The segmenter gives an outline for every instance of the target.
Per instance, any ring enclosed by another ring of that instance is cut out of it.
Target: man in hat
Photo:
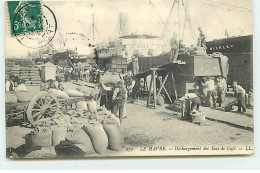
[[[246,92],[240,85],[239,86],[235,80],[233,83],[233,85],[234,91],[237,98],[238,104],[238,112],[241,112],[241,107],[243,110],[243,112],[247,112],[246,111],[245,96]]]
[[[6,92],[13,91],[15,90],[15,81],[14,83],[15,79],[15,76],[11,75],[9,80],[6,82],[5,87]]]
[[[215,92],[215,84],[214,80],[210,77],[207,77],[205,83],[202,83],[202,84],[207,92],[206,98],[207,102],[208,105],[211,106],[210,99],[212,96],[212,100],[214,108],[216,108]]]
[[[202,28],[200,26],[198,29],[199,33],[199,36],[197,46],[202,47],[204,47],[206,50],[206,37],[204,33],[203,32]]]
[[[122,123],[124,107],[124,104],[127,98],[127,91],[122,80],[117,82],[117,85],[114,90],[112,99],[113,101],[113,105],[112,112],[113,114],[117,114],[118,109],[119,111],[119,115],[120,123]]]
[[[221,77],[218,77],[217,80],[217,92],[218,98],[217,98],[219,105],[220,108],[222,103],[225,99],[225,95],[227,87],[227,84],[225,78]]]

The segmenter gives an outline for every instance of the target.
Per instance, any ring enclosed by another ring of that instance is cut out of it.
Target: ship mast
[[[95,42],[94,33],[95,26],[94,13],[92,15],[92,23],[93,21],[92,25],[92,29],[93,39],[93,44]]]
[[[178,36],[176,39],[179,40],[184,40],[185,38],[185,31],[187,27],[188,27],[192,42],[195,42],[195,36],[194,32],[190,18],[188,7],[189,6],[188,3],[189,0],[174,0],[170,11],[166,21],[164,27],[162,31],[162,35],[166,40],[168,43],[168,39],[166,38],[172,37],[174,32],[176,32]],[[173,20],[173,25],[170,25],[171,22],[169,21]],[[166,34],[165,32],[169,33],[167,34],[168,36],[164,35]],[[173,18],[173,19],[170,18],[174,17]],[[175,22],[175,26],[174,24]]]
[[[95,32],[98,36],[98,32],[95,24],[95,20],[94,13],[92,15],[92,24],[89,31],[88,37],[89,37],[91,32],[92,42],[93,45],[95,42]]]

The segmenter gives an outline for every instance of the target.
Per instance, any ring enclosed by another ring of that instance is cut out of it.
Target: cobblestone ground
[[[253,149],[254,145],[253,139],[254,135],[252,131],[242,129],[218,122],[206,120],[206,123],[200,126],[180,119],[180,117],[175,114],[170,110],[165,108],[165,106],[158,106],[156,110],[152,109],[146,107],[146,101],[140,101],[133,103],[129,102],[125,104],[125,114],[128,118],[123,119],[122,132],[124,139],[124,149],[120,152],[109,150],[103,155],[95,154],[86,156],[86,157],[119,156],[124,156],[149,155],[145,152],[138,153],[142,147],[188,147],[223,147],[221,146],[230,147],[243,148],[243,150],[247,147]],[[234,112],[225,112],[219,108],[217,109],[205,108],[201,108],[208,117],[232,122],[236,124],[253,127],[253,110],[248,110],[246,114],[241,114]],[[24,136],[32,130],[27,128],[16,126],[6,128],[7,139],[6,148],[12,147],[15,148],[25,143]],[[50,150],[49,148],[30,153],[30,157],[39,157],[40,155],[43,157],[56,157],[56,155],[53,146]],[[161,154],[167,155],[170,152],[165,152]],[[39,88],[33,87],[29,89],[35,89],[39,90]],[[65,86],[71,88],[71,84],[69,84]],[[132,153],[128,150],[132,148]],[[174,151],[171,155],[175,155]],[[161,155],[157,153],[154,155]],[[218,154],[219,150],[215,153]]]
[[[125,147],[157,146],[183,146],[192,147],[209,146],[207,147],[216,146],[229,146],[244,147],[249,146],[253,147],[253,132],[230,126],[226,124],[221,123],[212,121],[206,121],[206,123],[200,126],[186,121],[181,120],[178,116],[171,111],[163,107],[159,107],[155,110],[153,109],[149,109],[145,107],[145,102],[139,100],[139,102],[126,104],[126,108],[125,115],[127,115],[127,118],[125,118],[122,125],[125,142]],[[202,108],[207,112],[216,111],[209,108]],[[220,113],[224,114],[227,112],[222,112]]]

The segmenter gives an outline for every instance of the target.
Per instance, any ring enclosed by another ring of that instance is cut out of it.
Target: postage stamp
[[[43,27],[42,10],[40,1],[9,1],[7,2],[6,2],[8,7],[8,11],[10,23],[10,27],[11,34],[12,36],[16,36],[22,34],[32,33],[37,32],[42,32],[44,28]]]
[[[57,23],[55,15],[51,9],[46,5],[43,5],[42,8],[42,21],[43,29],[42,31],[25,34],[16,35],[15,37],[18,41],[20,43],[25,47],[35,49],[44,47],[48,45],[52,41],[55,36],[57,28]]]

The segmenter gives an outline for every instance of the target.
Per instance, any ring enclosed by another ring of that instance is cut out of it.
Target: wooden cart
[[[27,102],[7,103],[6,104],[6,122],[10,122],[16,119],[22,120],[23,122],[27,122],[27,119],[31,125],[34,126],[37,124],[37,121],[44,118],[53,116],[56,112],[64,108],[67,109],[78,102],[83,100],[86,98],[82,97],[73,97],[66,99],[58,99],[54,94],[46,92],[36,95],[31,101]]]

